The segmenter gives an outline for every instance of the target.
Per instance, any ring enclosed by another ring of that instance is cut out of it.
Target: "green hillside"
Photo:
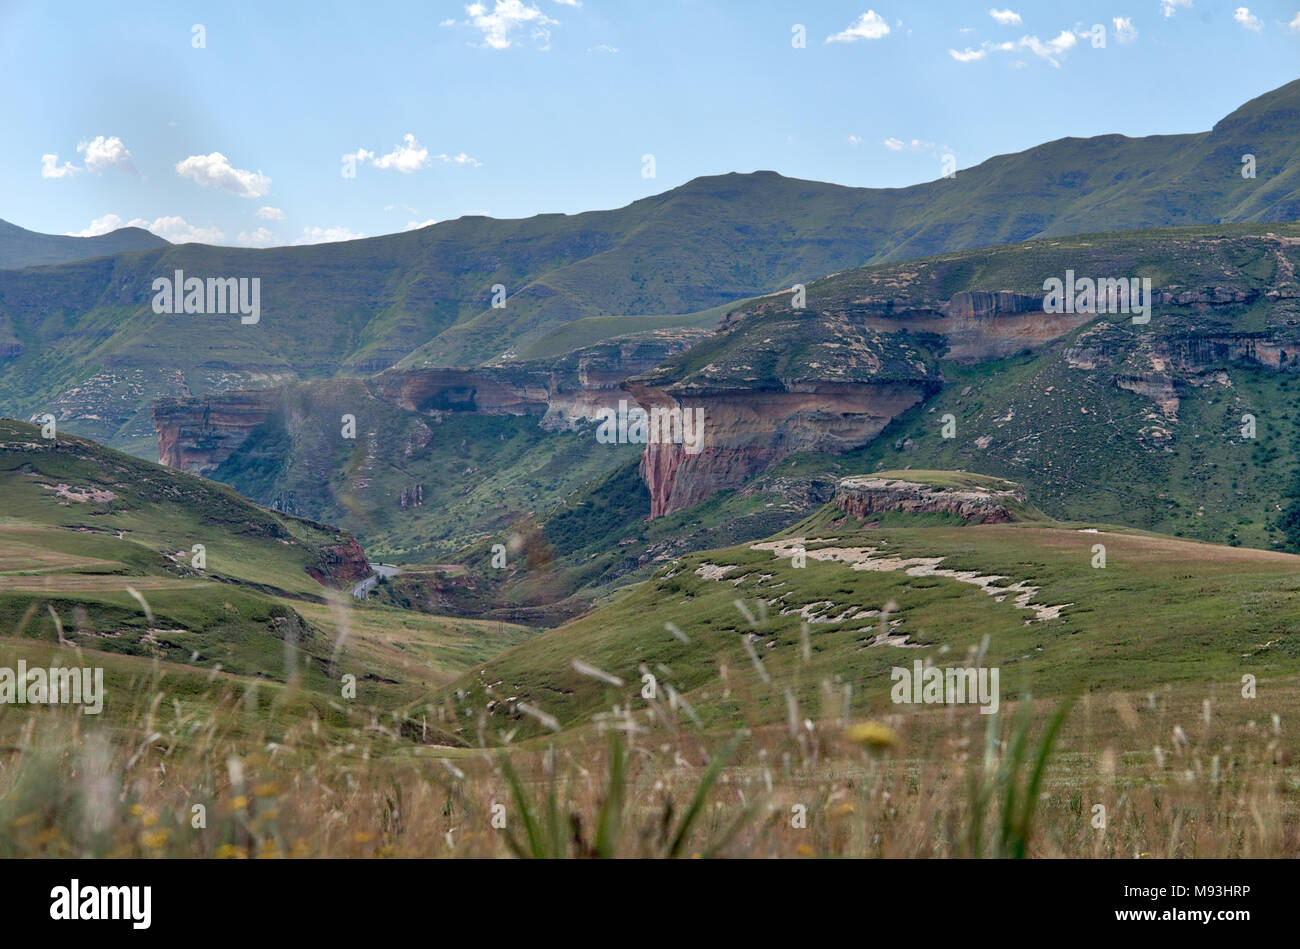
[[[1208,132],[1137,139],[1115,136],[1061,140],[986,161],[955,176],[901,189],[858,189],[784,178],[770,171],[705,177],[615,210],[501,221],[471,216],[403,234],[333,244],[260,250],[181,245],[0,274],[0,344],[12,337],[0,362],[0,407],[13,416],[51,410],[82,432],[143,454],[149,433],[146,406],[154,398],[381,369],[405,359],[408,365],[471,365],[539,344],[539,353],[555,351],[541,340],[573,321],[631,315],[634,322],[585,323],[580,342],[644,327],[640,317],[698,312],[864,264],[1061,234],[1223,221],[1282,221],[1295,219],[1300,171],[1293,131],[1300,90],[1299,80],[1247,103]],[[261,278],[262,319],[249,327],[230,317],[157,315],[149,307],[152,279],[179,269],[192,276]],[[1257,155],[1258,177],[1242,179],[1240,155]],[[499,283],[509,294],[504,308],[491,307],[492,288]]]
[[[73,436],[42,439],[37,427],[0,419],[0,644],[8,657],[36,662],[57,654],[77,665],[103,665],[109,694],[106,712],[113,722],[138,713],[133,698],[140,683],[168,679],[172,693],[211,709],[233,690],[264,712],[290,702],[299,720],[309,709],[326,718],[341,696],[341,675],[356,676],[358,702],[395,711],[416,705],[435,683],[517,641],[526,631],[496,623],[440,619],[362,603],[347,595],[353,577],[343,575],[361,551],[346,532],[258,507],[226,487],[142,461]],[[195,544],[203,545],[204,563],[195,562]]]
[[[125,227],[94,237],[43,234],[25,229],[0,219],[0,269],[11,269],[54,264],[167,245],[166,240],[138,227]]]
[[[1299,226],[1223,225],[1049,239],[849,271],[808,285],[806,311],[791,311],[788,293],[752,301],[731,314],[731,330],[663,363],[641,381],[682,391],[762,388],[792,377],[806,383],[844,379],[849,361],[799,354],[828,331],[846,341],[876,332],[878,340],[902,340],[939,365],[934,394],[896,419],[870,444],[841,455],[799,453],[782,461],[772,474],[799,482],[849,470],[961,468],[989,472],[1024,484],[1031,500],[1052,516],[1067,519],[1093,518],[1205,540],[1300,550],[1300,533],[1280,516],[1300,491],[1296,476],[1300,429],[1291,406],[1300,350]],[[1042,296],[1043,281],[1069,269],[1081,275],[1142,275],[1164,296],[1146,325],[1135,325],[1128,315],[1102,314],[1036,349],[956,358],[929,322],[946,300],[959,291],[1002,290]],[[955,437],[943,438],[942,419],[952,414]],[[1254,417],[1254,438],[1243,435],[1243,417]]]
[[[517,705],[525,702],[574,728],[615,706],[638,711],[649,704],[640,697],[646,672],[656,676],[659,702],[689,708],[710,729],[781,722],[788,716],[786,687],[799,708],[838,714],[848,686],[853,718],[889,713],[890,668],[920,660],[941,666],[980,663],[1001,668],[1001,700],[1062,695],[1081,683],[1086,690],[1138,692],[1256,676],[1259,680],[1294,674],[1300,662],[1294,635],[1300,630],[1299,557],[1198,543],[1099,524],[1070,524],[1032,519],[997,525],[930,524],[925,516],[864,523],[829,505],[767,542],[695,553],[661,566],[650,580],[591,615],[539,635],[466,673],[443,690],[444,701],[463,709],[490,707],[489,721],[533,735],[542,727]],[[622,679],[624,686],[612,686],[573,667],[574,659]],[[791,552],[796,545],[806,549],[806,566],[795,567]],[[1105,567],[1095,566],[1097,543],[1105,546]]]

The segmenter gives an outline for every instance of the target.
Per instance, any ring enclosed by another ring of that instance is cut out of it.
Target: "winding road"
[[[369,592],[377,583],[380,577],[391,577],[400,573],[399,568],[393,565],[370,563],[370,567],[375,573],[355,584],[351,590],[351,594],[358,599],[367,599]]]

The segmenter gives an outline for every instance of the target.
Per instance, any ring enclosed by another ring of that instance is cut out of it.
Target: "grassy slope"
[[[808,547],[868,547],[899,557],[943,557],[943,568],[994,574],[1040,587],[1033,604],[1068,605],[1057,619],[1027,622],[1033,614],[951,578],[856,570],[810,557],[802,570],[766,551],[740,547],[685,556],[608,607],[520,644],[448,686],[447,699],[462,689],[465,708],[497,700],[493,719],[508,721],[508,695],[529,702],[573,727],[615,704],[639,709],[642,666],[684,695],[709,726],[722,727],[744,714],[755,724],[784,720],[785,704],[761,687],[741,643],[741,634],[752,632],[765,669],[777,681],[795,683],[800,706],[824,707],[826,682],[838,700],[844,685],[852,686],[855,715],[888,712],[889,668],[927,658],[939,665],[961,665],[987,635],[987,664],[1001,667],[1004,702],[1032,687],[1035,695],[1057,696],[1075,687],[1136,692],[1159,687],[1292,674],[1300,665],[1297,567],[1300,560],[1290,555],[1201,544],[1121,528],[1033,521],[993,526],[925,525],[927,520],[904,518],[867,530],[829,506],[784,533],[786,537],[809,537]],[[869,645],[881,628],[879,617],[810,623],[811,662],[802,663],[799,608],[821,600],[836,604],[812,611],[834,616],[896,604],[889,631],[925,648]],[[623,678],[625,687],[611,688],[572,670],[576,658]],[[720,580],[703,577],[696,570],[703,564],[737,565]],[[1092,568],[1094,543],[1107,546],[1107,567]],[[688,646],[664,629],[672,622],[692,640]],[[527,734],[537,724],[514,713]],[[738,599],[755,619],[752,625],[735,603]]]
[[[713,330],[729,305],[688,314],[659,316],[602,316],[581,318],[562,325],[534,341],[517,354],[519,358],[531,360],[552,358],[618,336],[658,329],[686,327]],[[403,362],[412,363],[419,361],[414,355]]]
[[[248,699],[263,710],[289,703],[299,716],[309,708],[324,716],[341,695],[339,676],[348,672],[358,677],[357,701],[387,709],[415,708],[435,684],[517,640],[526,631],[498,623],[443,619],[359,603],[344,592],[321,586],[305,572],[319,560],[321,545],[347,541],[346,533],[256,507],[226,487],[140,461],[71,436],[44,442],[34,426],[3,420],[0,425],[0,641],[7,666],[22,657],[34,662],[59,649],[78,664],[104,666],[113,722],[135,712],[132,697],[151,677],[166,676],[170,693],[209,708],[230,691],[242,696],[257,682],[267,682],[265,698]],[[42,485],[66,485],[78,496],[89,489],[113,492],[111,500],[66,500]],[[206,570],[193,570],[188,557],[192,542],[206,545]]]

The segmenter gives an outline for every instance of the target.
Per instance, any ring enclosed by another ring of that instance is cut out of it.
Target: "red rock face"
[[[353,538],[347,544],[329,545],[322,548],[320,559],[316,565],[308,568],[307,572],[322,585],[340,587],[353,584],[368,577],[371,572],[365,552],[357,540]]]
[[[204,475],[212,471],[244,442],[253,429],[262,424],[279,406],[279,398],[273,390],[229,392],[202,398],[160,399],[153,408],[153,419],[158,438],[159,464]]]
[[[921,383],[810,384],[794,390],[681,393],[629,383],[624,385],[643,408],[704,409],[704,423],[701,450],[693,454],[684,443],[647,444],[640,469],[651,495],[651,517],[658,517],[700,502],[717,491],[736,487],[795,451],[847,451],[867,443],[878,434],[893,417],[921,401],[926,391]]]

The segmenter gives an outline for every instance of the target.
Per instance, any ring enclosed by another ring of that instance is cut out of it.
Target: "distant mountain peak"
[[[88,258],[165,246],[170,246],[170,242],[144,229],[132,226],[122,227],[102,235],[90,237],[45,234],[26,229],[9,221],[0,219],[0,270],[65,263]]]

